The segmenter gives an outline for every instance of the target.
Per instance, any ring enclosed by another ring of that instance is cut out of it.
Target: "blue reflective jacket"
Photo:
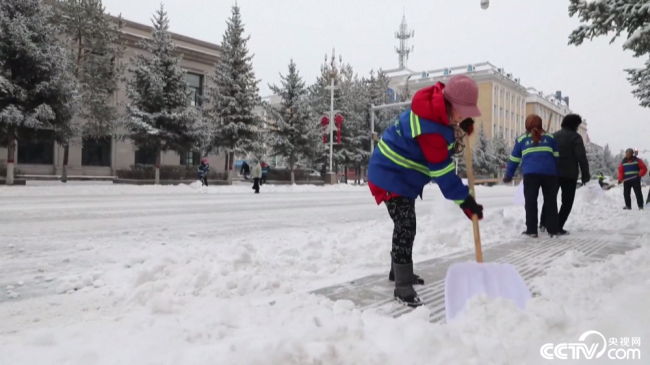
[[[414,199],[422,195],[424,187],[433,179],[439,186],[445,198],[459,203],[465,200],[469,194],[469,189],[455,173],[455,165],[453,161],[454,145],[455,141],[453,128],[431,121],[420,118],[409,109],[400,115],[399,119],[384,132],[382,138],[373,152],[369,163],[368,180],[373,184],[389,192]],[[435,164],[428,162],[418,142],[414,138],[424,134],[439,134],[444,138],[448,146],[449,153],[446,160],[441,163]]]
[[[209,173],[209,164],[205,164],[201,163],[198,168],[198,174],[199,178],[201,178]]]
[[[518,138],[511,154],[506,173],[507,177],[513,177],[518,166],[521,164],[523,175],[532,174],[537,174],[557,176],[559,171],[557,167],[559,158],[558,146],[557,143],[551,134],[544,134],[541,139],[538,145],[533,144],[532,135],[529,133]]]

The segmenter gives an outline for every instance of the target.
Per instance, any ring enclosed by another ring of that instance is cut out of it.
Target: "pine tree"
[[[78,86],[71,72],[70,54],[63,43],[57,37],[57,29],[53,22],[53,13],[51,7],[38,0],[1,0],[0,5],[0,134],[2,141],[8,148],[6,184],[12,185],[14,181],[13,169],[15,156],[16,139],[19,134],[22,141],[26,141],[39,139],[39,130],[53,130],[56,142],[65,141],[75,133],[72,119],[79,107]]]
[[[486,174],[484,173],[489,173],[493,170],[492,167],[492,159],[490,152],[492,151],[491,142],[488,137],[482,123],[479,128],[478,134],[475,142],[472,146],[472,166],[475,172]]]
[[[261,132],[262,128],[261,118],[253,113],[253,109],[261,103],[256,80],[252,65],[253,56],[249,54],[247,43],[251,36],[244,37],[244,28],[239,7],[235,4],[232,8],[232,13],[227,22],[227,28],[223,36],[221,57],[215,67],[215,71],[212,77],[213,85],[209,89],[209,98],[213,107],[208,111],[208,116],[215,127],[216,133],[212,143],[212,148],[225,152],[227,158],[226,165],[229,172],[235,154],[246,155],[250,153],[257,155],[262,154]]]
[[[617,176],[618,167],[622,160],[624,155],[623,151],[617,156],[613,156],[610,149],[608,144],[606,144],[603,150],[603,156],[602,158],[604,166],[608,174],[612,176]]]
[[[590,168],[593,172],[597,174],[601,173],[604,175],[610,175],[610,169],[607,165],[605,161],[603,150],[601,150],[587,143],[586,147],[587,157]]]
[[[275,121],[275,128],[270,132],[274,137],[271,142],[272,149],[275,156],[281,156],[287,159],[291,175],[291,182],[295,185],[295,176],[294,172],[295,166],[299,159],[311,155],[314,147],[313,141],[317,133],[315,126],[311,119],[311,112],[306,97],[307,92],[304,82],[298,72],[296,65],[292,59],[289,64],[287,76],[281,76],[281,86],[269,85],[272,92],[283,99],[279,108],[274,108],[270,106],[266,106]]]
[[[345,169],[346,183],[347,181],[347,168],[354,167],[356,171],[360,165],[369,158],[369,124],[368,126],[366,103],[364,100],[365,89],[364,84],[355,74],[351,65],[347,64],[341,67],[340,76],[340,96],[338,102],[335,107],[340,110],[345,119],[344,123],[341,126],[341,146],[339,146],[336,156],[337,163],[344,165]]]
[[[583,24],[572,32],[569,38],[569,44],[580,45],[587,39],[613,34],[610,44],[621,35],[625,34],[627,38],[623,45],[623,49],[633,51],[635,57],[639,57],[650,53],[650,16],[648,16],[648,8],[650,4],[649,0],[604,0],[596,1],[570,0],[569,16],[573,17],[576,13]],[[650,59],[647,60],[643,69],[627,69],[628,79],[635,88],[632,94],[640,100],[640,105],[650,107]]]
[[[153,25],[152,39],[140,41],[139,46],[149,52],[151,56],[140,54],[131,59],[127,69],[131,75],[125,78],[128,100],[125,104],[126,114],[123,121],[129,137],[138,148],[153,148],[156,152],[156,165],[155,182],[159,185],[161,153],[167,151],[180,151],[195,148],[209,131],[208,126],[203,120],[197,109],[191,106],[191,91],[185,81],[185,73],[179,67],[180,57],[174,55],[175,46],[169,32],[169,20],[162,4],[152,21]]]
[[[489,154],[490,156],[492,169],[491,172],[495,177],[499,177],[503,171],[509,160],[510,154],[510,149],[503,134],[499,133],[495,135],[491,142],[491,149]]]
[[[103,137],[113,134],[118,117],[117,109],[111,103],[112,95],[118,90],[118,83],[123,71],[121,65],[115,64],[122,57],[125,47],[117,44],[123,24],[120,16],[115,25],[106,12],[101,0],[58,0],[56,4],[57,18],[62,33],[66,36],[69,47],[72,52],[74,66],[73,71],[80,86],[81,103],[82,107],[76,116],[81,125],[80,130],[84,137]],[[69,152],[69,141],[65,141],[64,145],[63,168],[61,181],[67,182],[67,168]]]

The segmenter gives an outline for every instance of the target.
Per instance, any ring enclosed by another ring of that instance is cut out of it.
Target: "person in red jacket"
[[[480,220],[483,216],[483,207],[475,201],[468,188],[456,174],[453,156],[462,150],[462,137],[473,134],[473,118],[481,115],[477,105],[478,97],[478,88],[475,81],[464,75],[455,75],[446,85],[441,83],[419,90],[412,99],[411,108],[402,113],[397,121],[385,130],[379,143],[373,153],[369,164],[368,185],[377,204],[385,204],[394,225],[392,241],[390,280],[395,282],[394,296],[398,302],[413,307],[423,305],[412,285],[424,285],[424,280],[413,272],[412,250],[416,232],[415,200],[423,195],[424,186],[434,180],[445,198],[456,202],[470,220],[475,213]]]
[[[626,156],[620,165],[618,171],[618,184],[624,183],[624,190],[625,210],[631,210],[631,190],[634,190],[639,210],[643,210],[644,208],[643,195],[641,187],[641,178],[647,174],[648,170],[644,162],[635,156],[633,149],[630,148],[626,150]]]

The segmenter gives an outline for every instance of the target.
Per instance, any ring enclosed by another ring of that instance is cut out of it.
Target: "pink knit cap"
[[[458,111],[462,118],[479,117],[481,113],[477,105],[479,95],[478,91],[478,87],[475,81],[468,77],[463,75],[456,75],[451,77],[444,90],[444,96],[452,105],[454,109]]]

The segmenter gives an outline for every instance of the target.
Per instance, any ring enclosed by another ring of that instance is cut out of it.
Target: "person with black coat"
[[[558,145],[559,154],[558,171],[558,187],[562,190],[561,203],[561,207],[559,211],[559,235],[566,235],[570,232],[564,230],[564,226],[571,212],[575,197],[577,186],[578,176],[581,175],[581,179],[584,186],[590,179],[590,172],[584,142],[581,135],[578,132],[578,128],[582,122],[581,116],[576,114],[569,114],[564,117],[561,125],[562,129],[552,134]],[[540,230],[546,230],[545,217],[545,211],[543,208],[540,220]]]

